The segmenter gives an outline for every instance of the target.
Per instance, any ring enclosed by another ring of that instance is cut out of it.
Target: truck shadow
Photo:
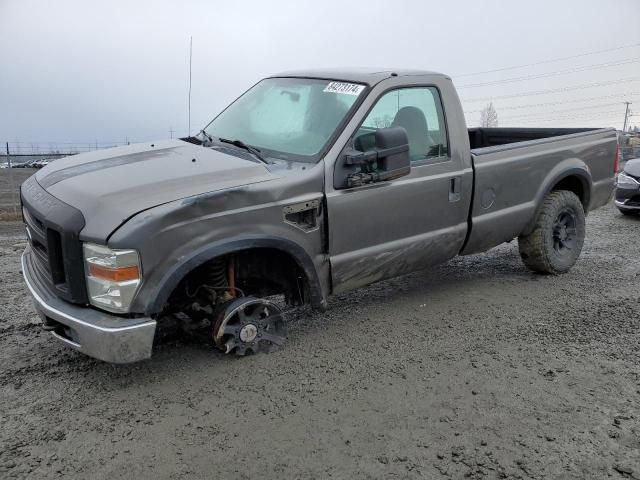
[[[480,284],[483,289],[499,288],[506,283],[520,283],[540,280],[542,276],[528,271],[520,261],[516,243],[506,244],[486,253],[465,257],[458,257],[444,264],[373,284],[366,287],[330,298],[327,312],[317,312],[308,307],[293,308],[286,311],[289,330],[289,342],[277,353],[286,357],[288,352],[298,349],[300,345],[314,343],[314,338],[321,330],[330,335],[351,319],[364,311],[368,314],[390,306],[390,302],[407,307],[421,307],[420,316],[428,318],[433,313],[430,309],[429,299],[435,297],[451,297],[453,303],[464,297],[466,291],[477,289]],[[155,345],[152,360],[143,364],[155,369],[163,369],[165,365],[174,365],[179,358],[189,357],[186,361],[207,358],[219,368],[243,358],[227,355],[216,349],[212,342],[200,336],[189,335],[170,338]],[[422,319],[419,323],[423,329],[426,325]],[[298,357],[298,352],[294,351],[290,354]],[[264,357],[264,353],[255,357]]]
[[[285,362],[300,361],[308,352],[304,346],[313,345],[319,337],[340,337],[352,322],[349,335],[360,328],[366,329],[366,325],[360,325],[363,317],[376,319],[377,312],[385,310],[385,316],[411,322],[424,329],[445,316],[448,308],[461,302],[472,303],[480,301],[495,302],[508,287],[514,292],[527,291],[529,282],[554,281],[553,278],[531,272],[524,267],[519,256],[517,242],[513,241],[481,254],[455,258],[446,263],[391,279],[385,280],[329,299],[329,307],[326,312],[318,312],[306,307],[288,309],[289,342],[277,353],[256,355],[251,359],[225,354],[215,348],[212,342],[202,336],[180,336],[166,339],[155,346],[151,360],[131,365],[113,365],[87,360],[93,364],[91,368],[113,377],[133,375],[144,382],[153,382],[156,374],[175,376],[177,371],[194,366],[216,376],[234,371],[239,361],[257,365],[261,363],[274,364],[272,358]],[[616,224],[628,224],[640,221],[640,217],[631,217],[614,214]],[[565,280],[581,276],[581,264],[580,260],[572,271],[562,276]],[[66,359],[82,363],[82,354],[75,353]],[[154,375],[142,375],[143,371]]]
[[[327,312],[317,312],[308,307],[293,308],[286,311],[289,330],[289,341],[278,353],[254,355],[252,359],[223,354],[209,341],[201,336],[182,336],[166,339],[155,346],[150,360],[136,364],[115,366],[86,359],[96,369],[117,377],[130,375],[136,370],[158,374],[175,375],[175,370],[195,365],[217,376],[232,371],[239,362],[248,362],[252,365],[263,363],[273,364],[273,360],[266,361],[262,359],[277,357],[277,361],[290,362],[299,360],[307,353],[303,346],[314,344],[319,336],[339,337],[351,322],[351,334],[360,327],[361,318],[375,317],[380,310],[390,311],[401,320],[413,322],[421,328],[427,328],[444,315],[442,310],[461,302],[473,303],[482,299],[492,303],[501,296],[505,288],[526,292],[531,282],[554,282],[553,278],[531,272],[524,267],[518,253],[517,240],[480,254],[455,258],[444,264],[383,281],[343,294],[330,297]],[[613,228],[640,224],[640,216],[624,216],[611,208],[606,226],[600,225],[591,228]],[[562,276],[563,281],[578,278],[586,264],[584,259],[579,261],[572,271]],[[66,360],[83,363],[83,355],[73,352]],[[135,374],[144,381],[152,381],[153,376]]]
[[[617,219],[627,224],[631,224],[640,222],[640,214],[630,215],[619,214]]]

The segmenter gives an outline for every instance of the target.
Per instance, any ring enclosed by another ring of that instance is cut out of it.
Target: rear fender
[[[591,199],[591,195],[592,177],[587,165],[582,160],[575,158],[571,158],[565,160],[552,169],[542,183],[536,195],[535,200],[536,209],[534,214],[520,235],[527,235],[533,230],[538,215],[543,203],[545,197],[559,184],[564,180],[574,177],[580,182],[582,193],[574,192],[579,196],[584,208],[586,214],[588,210]]]

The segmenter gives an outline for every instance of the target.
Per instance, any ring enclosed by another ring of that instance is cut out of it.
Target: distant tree
[[[498,115],[491,101],[481,112],[480,125],[482,127],[489,127],[489,128],[498,126]]]
[[[393,119],[390,114],[383,115],[385,116],[383,117],[373,117],[372,122],[376,128],[385,128],[389,127],[392,123]]]

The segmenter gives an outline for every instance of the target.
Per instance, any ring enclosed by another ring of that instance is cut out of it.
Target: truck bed
[[[474,190],[470,216],[470,232],[462,254],[481,252],[526,233],[536,215],[536,210],[547,193],[556,187],[581,191],[585,211],[603,206],[610,198],[614,180],[613,172],[616,155],[617,137],[614,129],[571,129],[480,128],[468,130],[471,146],[471,158],[474,171]]]
[[[599,129],[593,128],[485,128],[480,127],[468,129],[470,145],[471,150],[528,141],[594,131]]]

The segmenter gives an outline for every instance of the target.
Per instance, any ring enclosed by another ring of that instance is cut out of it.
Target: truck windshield
[[[293,160],[314,161],[363,91],[364,85],[326,80],[299,78],[270,78],[261,81],[245,93],[220,114],[205,128],[205,132],[212,137],[239,140],[258,149],[266,156]]]

